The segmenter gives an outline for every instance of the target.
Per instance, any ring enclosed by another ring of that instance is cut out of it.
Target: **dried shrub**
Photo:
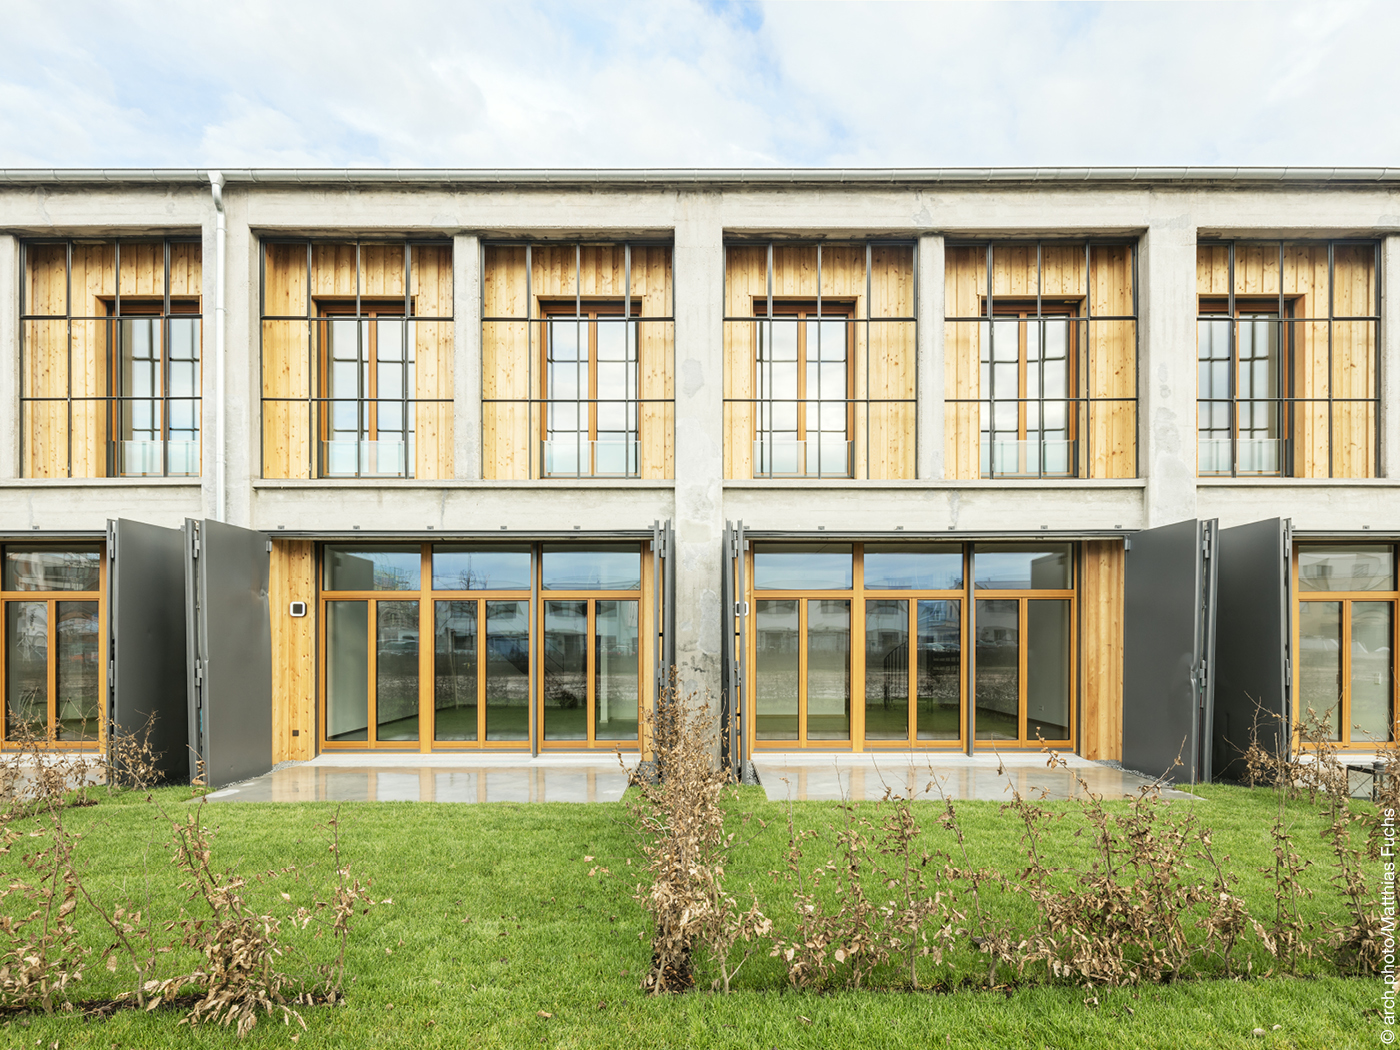
[[[144,791],[165,779],[159,763],[164,754],[152,747],[151,738],[157,716],[153,712],[139,730],[130,731],[115,724],[111,727],[105,773],[109,792],[120,785]]]
[[[172,823],[175,851],[171,861],[184,877],[181,887],[189,891],[189,902],[201,902],[210,913],[208,918],[193,918],[183,912],[180,918],[166,923],[164,929],[181,931],[181,945],[197,950],[204,956],[204,967],[192,973],[145,985],[155,996],[145,1007],[151,1009],[181,988],[191,984],[203,994],[181,1023],[215,1023],[234,1027],[241,1038],[257,1024],[259,1013],[281,1012],[284,1023],[294,1019],[305,1028],[301,1015],[287,1003],[292,979],[277,967],[283,952],[279,937],[280,920],[250,907],[242,894],[248,881],[230,870],[219,872],[213,869],[209,833],[202,821],[205,802],[201,801],[197,810]]]
[[[70,984],[80,981],[86,965],[87,951],[80,944],[72,916],[78,905],[79,879],[72,860],[78,837],[63,827],[62,806],[53,806],[45,810],[28,836],[46,840],[45,844],[24,854],[22,871],[0,887],[0,997],[0,1007],[21,1010],[37,1008],[51,1014],[62,1002]],[[0,832],[0,855],[7,855],[22,834],[9,823]]]
[[[335,962],[318,967],[322,979],[319,992],[326,1002],[333,1004],[342,1000],[346,950],[356,914],[365,915],[376,902],[370,895],[372,880],[361,880],[353,874],[349,863],[344,857],[340,839],[340,807],[325,826],[328,833],[328,851],[331,855],[334,883],[325,900],[315,900],[310,907],[299,907],[290,921],[302,931],[313,925],[317,926],[317,937],[327,934],[336,942],[337,953]],[[299,998],[305,1002],[308,997],[304,995]]]
[[[659,696],[650,736],[657,775],[654,781],[636,771],[629,773],[629,783],[638,789],[640,800],[631,807],[651,883],[638,885],[634,895],[653,920],[652,959],[642,986],[652,994],[685,991],[695,986],[697,962],[704,956],[717,968],[716,986],[728,992],[733,978],[750,955],[747,945],[772,927],[755,902],[744,908],[724,886],[726,862],[737,834],[726,830],[726,814],[722,801],[731,784],[731,776],[714,765],[717,737],[709,703],[699,703],[695,694],[682,698],[673,681]]]

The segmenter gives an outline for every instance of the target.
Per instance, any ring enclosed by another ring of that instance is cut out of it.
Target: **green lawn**
[[[1098,1007],[1085,1006],[1086,991],[1070,986],[1024,987],[1012,992],[797,994],[786,990],[776,959],[751,960],[728,998],[703,992],[658,1000],[641,995],[637,982],[649,959],[643,914],[630,896],[639,863],[623,805],[363,803],[343,806],[343,842],[355,869],[373,874],[376,896],[393,898],[361,921],[351,948],[348,1006],[309,1009],[298,1047],[823,1047],[1283,1047],[1338,1048],[1379,1044],[1379,981],[1339,978],[1325,960],[1312,963],[1307,978],[1212,980],[1098,992]],[[167,830],[143,796],[130,794],[66,812],[70,826],[85,832],[80,849],[89,887],[98,897],[143,896],[149,868],[157,913],[172,916],[182,900],[168,863]],[[254,873],[296,862],[324,867],[327,854],[318,825],[334,813],[332,804],[208,804],[216,861]],[[10,1019],[0,1030],[0,1047],[145,1047],[235,1044],[231,1031],[180,1027],[178,1013],[123,1014],[97,1024],[70,1017]],[[1231,855],[1251,907],[1262,916],[1273,901],[1270,884],[1255,870],[1267,861],[1273,799],[1264,791],[1208,786],[1195,811],[1214,828],[1216,850]],[[786,806],[768,803],[759,789],[742,789],[735,803],[769,822],[734,858],[729,884],[756,890],[768,912],[790,926],[786,889],[770,877],[786,844]],[[978,864],[1014,867],[1019,859],[1018,824],[994,802],[959,804]],[[1299,805],[1299,847],[1318,862],[1305,877],[1318,894],[1306,907],[1307,919],[1340,913],[1317,831],[1321,822]],[[130,982],[95,965],[83,982],[81,996],[112,995]],[[297,1029],[264,1019],[245,1044],[288,1046]],[[802,802],[794,808],[799,824],[821,828],[841,815],[832,804]],[[1056,829],[1055,856],[1066,863],[1085,855],[1068,819]],[[1003,919],[1029,919],[1027,896],[993,893],[992,906]],[[931,847],[948,848],[950,837],[934,825],[935,805],[915,804]],[[155,795],[170,813],[189,804],[184,789],[165,789]],[[293,885],[258,890],[267,908],[286,913],[277,891],[305,892]],[[93,915],[82,915],[93,946],[105,944]],[[303,940],[317,962],[330,957],[329,944]],[[305,956],[291,955],[287,969],[306,970]]]

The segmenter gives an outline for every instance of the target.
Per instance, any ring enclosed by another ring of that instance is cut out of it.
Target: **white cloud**
[[[1387,78],[1387,42],[1400,37],[1400,7],[1371,1],[1329,4],[766,4],[756,8],[686,1],[584,5],[531,2],[476,4],[427,0],[388,5],[360,0],[262,0],[194,5],[163,0],[61,4],[0,0],[8,47],[0,73],[0,166],[660,166],[1068,164],[1395,164],[1400,161],[1400,111]]]

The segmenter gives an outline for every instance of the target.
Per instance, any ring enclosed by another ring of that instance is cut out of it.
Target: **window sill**
[[[723,482],[724,488],[745,489],[796,489],[800,488],[923,491],[976,488],[985,489],[1022,489],[1037,490],[1060,489],[1082,490],[1087,489],[1141,489],[1146,487],[1146,478],[1117,479],[1071,479],[1067,478],[1021,479],[913,479],[775,478],[771,479],[728,479]]]
[[[321,478],[317,479],[255,479],[251,486],[256,490],[323,490],[332,488],[429,490],[472,489],[526,490],[551,489],[673,489],[676,483],[671,479],[583,478],[500,480],[372,478]]]
[[[203,479],[199,477],[100,477],[96,478],[10,478],[0,479],[0,488],[20,488],[35,487],[58,488],[124,488],[147,487],[176,488],[200,488]]]
[[[1359,487],[1378,488],[1400,488],[1400,478],[1305,478],[1283,477],[1240,477],[1236,478],[1209,476],[1196,478],[1197,485],[1204,488],[1227,487],[1256,488],[1285,488],[1294,487],[1317,488]]]

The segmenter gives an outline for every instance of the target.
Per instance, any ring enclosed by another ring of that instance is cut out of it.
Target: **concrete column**
[[[457,234],[453,244],[453,392],[454,478],[479,481],[481,475],[481,450],[482,430],[481,381],[482,353],[480,239],[476,235]]]
[[[1380,381],[1381,403],[1377,425],[1381,428],[1381,461],[1378,472],[1383,477],[1400,477],[1400,235],[1390,234],[1382,242],[1382,301],[1380,305],[1381,321],[1380,337],[1381,341]]]
[[[945,259],[944,238],[940,235],[924,235],[918,241],[918,309],[917,382],[916,386],[918,433],[916,456],[917,477],[921,480],[941,480],[944,475],[945,419],[944,317],[945,313]]]
[[[18,241],[11,235],[0,235],[0,478],[20,477],[19,440],[20,430],[19,311],[18,292],[20,285]]]
[[[248,226],[247,193],[226,186],[224,193],[227,226],[226,249],[228,254],[226,275],[225,404],[218,409],[227,413],[224,434],[227,523],[247,528],[252,526],[252,480],[261,476],[261,352],[258,275],[259,271],[259,242]],[[212,252],[205,273],[214,270]]]
[[[1189,214],[1179,213],[1154,215],[1140,246],[1141,253],[1139,403],[1140,468],[1146,479],[1144,518],[1149,528],[1195,517],[1197,467],[1195,289],[1197,227]]]
[[[724,248],[719,196],[715,193],[686,191],[679,195],[674,252],[675,310],[675,527],[678,558],[676,580],[676,656],[682,693],[694,691],[717,702],[720,689],[721,620],[720,599],[723,527],[723,288]]]

